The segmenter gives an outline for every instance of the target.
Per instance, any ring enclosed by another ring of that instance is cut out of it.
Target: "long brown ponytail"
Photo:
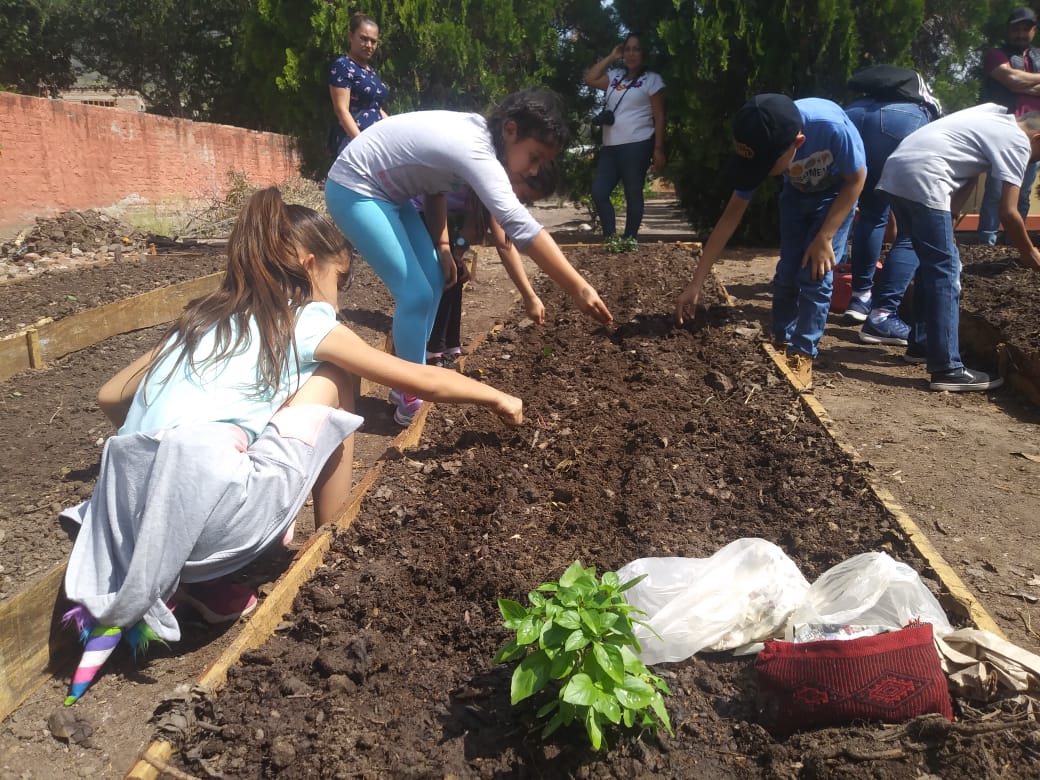
[[[165,346],[152,363],[151,369],[170,354],[179,353],[171,373],[185,361],[192,372],[197,374],[202,366],[222,362],[245,349],[251,337],[250,322],[255,320],[260,342],[254,395],[265,396],[277,393],[291,358],[296,359],[294,333],[297,311],[314,298],[310,277],[301,262],[299,252],[314,254],[317,263],[339,262],[346,254],[345,238],[330,221],[313,210],[302,206],[285,204],[278,189],[273,187],[255,192],[244,207],[229,237],[227,270],[220,288],[209,295],[192,301],[164,337]],[[199,357],[194,354],[210,329],[214,329],[214,342],[211,354]]]

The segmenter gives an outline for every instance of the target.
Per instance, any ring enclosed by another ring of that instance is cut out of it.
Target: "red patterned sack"
[[[928,713],[939,713],[952,721],[952,707],[946,678],[941,667],[930,624],[920,624],[884,634],[847,640],[829,640],[794,643],[768,640],[756,661],[759,689],[759,709],[763,722],[776,732],[789,733],[800,729],[843,724],[856,720],[874,720],[900,722]]]

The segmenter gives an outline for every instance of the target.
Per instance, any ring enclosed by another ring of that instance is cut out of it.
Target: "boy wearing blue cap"
[[[780,197],[781,249],[773,280],[772,335],[774,343],[786,345],[786,362],[803,390],[812,389],[812,364],[826,321],[832,289],[832,269],[847,243],[854,207],[863,187],[866,175],[864,147],[860,135],[840,106],[826,99],[808,98],[794,101],[784,95],[767,93],[755,96],[739,110],[734,120],[734,151],[724,173],[735,189],[706,243],[692,280],[677,299],[676,318],[679,324],[694,313],[705,278],[741,222],[754,191],[767,176],[784,175],[784,186]]]

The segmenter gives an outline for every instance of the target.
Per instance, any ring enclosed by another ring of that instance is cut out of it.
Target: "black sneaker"
[[[910,343],[903,357],[904,361],[910,364],[923,364],[927,363],[927,350]]]
[[[1004,381],[1002,377],[992,375],[982,371],[962,367],[946,371],[932,374],[929,386],[931,390],[955,392],[983,391],[997,388],[1003,385]]]

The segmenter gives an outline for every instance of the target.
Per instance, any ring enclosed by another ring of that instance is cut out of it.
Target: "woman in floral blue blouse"
[[[329,79],[329,92],[337,120],[330,134],[329,151],[335,158],[348,143],[362,131],[387,115],[384,106],[388,97],[388,90],[369,63],[378,45],[379,27],[372,18],[362,13],[354,13],[350,20],[349,53],[341,56],[332,63]]]

